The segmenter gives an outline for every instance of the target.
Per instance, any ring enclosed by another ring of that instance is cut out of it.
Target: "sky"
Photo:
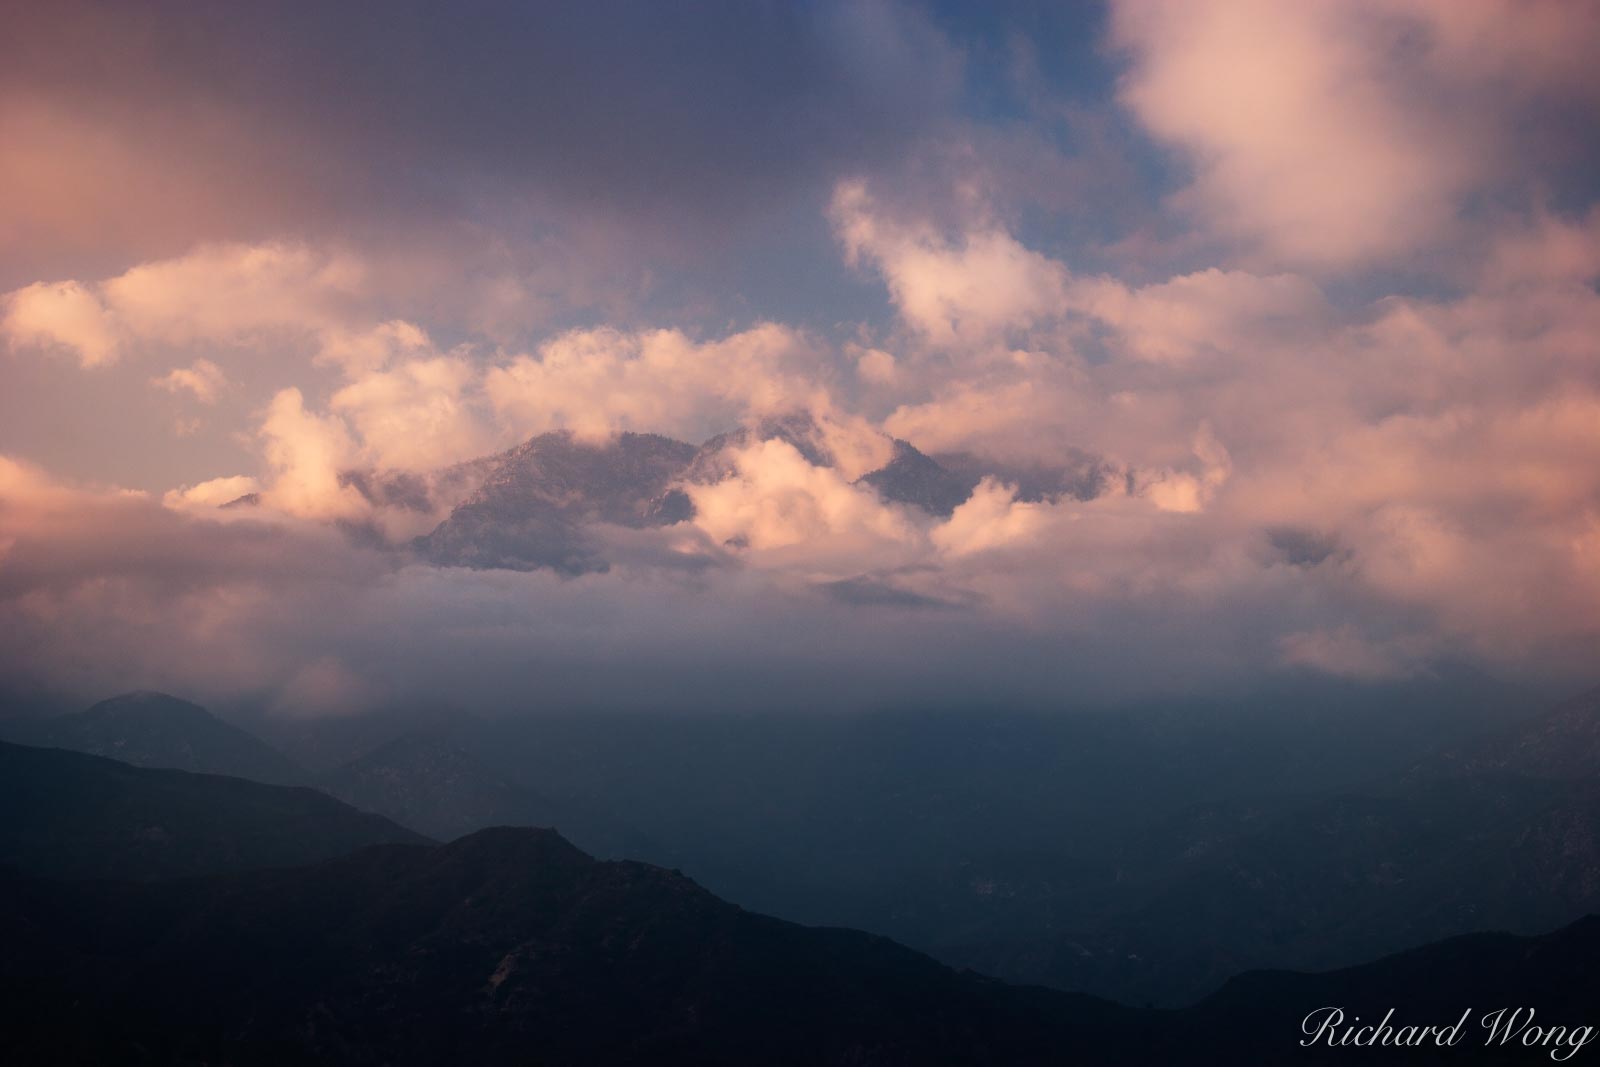
[[[1600,6],[1583,0],[1117,0],[1102,4],[430,4],[0,3],[0,555],[0,691],[90,697],[139,686],[294,715],[350,713],[411,701],[468,706],[875,706],[937,699],[1049,706],[1308,681],[1412,682],[1463,670],[1554,686],[1593,683],[1600,627]],[[821,427],[835,462],[819,467],[784,442],[753,442],[730,457],[726,479],[694,489],[695,519],[657,532],[615,531],[612,569],[580,577],[430,566],[406,547],[449,513],[374,505],[341,472],[436,473],[551,430],[599,443],[627,430],[698,441],[761,418],[799,412]],[[896,437],[930,453],[970,452],[1000,471],[1083,464],[1100,473],[1093,492],[1039,500],[994,475],[948,518],[885,502],[855,479],[885,461]],[[218,509],[249,492],[259,508]]]

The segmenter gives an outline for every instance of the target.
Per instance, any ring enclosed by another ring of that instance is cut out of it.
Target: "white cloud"
[[[348,420],[359,439],[361,460],[375,466],[423,470],[483,455],[494,443],[477,402],[479,371],[462,356],[438,356],[401,362],[386,370],[371,370],[333,394],[330,410]]]
[[[1555,97],[1592,108],[1600,86],[1590,61],[1600,43],[1600,19],[1580,5],[1544,2],[1404,0],[1118,0],[1112,7],[1112,37],[1132,60],[1121,86],[1122,100],[1154,135],[1184,151],[1195,176],[1178,201],[1206,226],[1277,262],[1337,268],[1405,257],[1447,238],[1469,196],[1509,178],[1537,176],[1537,154],[1516,141],[1520,125],[1535,125],[1556,112],[1548,107],[1524,121],[1535,102]]]
[[[353,379],[378,371],[387,366],[410,359],[424,358],[433,352],[433,345],[427,333],[418,326],[402,320],[390,320],[368,328],[337,326],[328,326],[320,329],[319,346],[316,358],[318,362],[334,364],[342,368],[346,376]]]
[[[93,293],[75,281],[57,283],[37,283],[10,293],[4,300],[4,317],[0,321],[0,329],[14,347],[34,346],[65,349],[74,353],[84,367],[102,366],[116,361],[122,353],[116,317]]]
[[[837,185],[829,213],[851,264],[870,262],[881,272],[900,316],[927,341],[936,345],[975,344],[1000,339],[1061,313],[1067,274],[1062,265],[1025,247],[1004,229],[994,225],[970,228],[952,242],[927,223],[900,223],[887,216],[872,199],[864,183],[851,181]]]
[[[1074,309],[1097,320],[1115,333],[1124,352],[1141,360],[1178,362],[1206,353],[1227,354],[1254,336],[1276,329],[1290,335],[1316,327],[1327,312],[1320,290],[1308,280],[1292,275],[1258,276],[1250,273],[1213,268],[1135,289],[1111,278],[1084,279],[1073,284],[1070,299]]]
[[[970,498],[956,509],[947,521],[932,531],[930,536],[934,545],[950,556],[960,557],[1028,540],[1040,534],[1046,509],[1043,505],[1017,502],[1014,487],[1005,485],[992,478],[984,478]]]
[[[227,516],[227,511],[220,511],[222,506],[259,491],[259,482],[252,476],[229,476],[207,480],[192,486],[183,486],[166,492],[163,497],[163,505],[172,510],[185,511],[209,518],[221,518]]]
[[[921,539],[917,523],[901,508],[884,505],[873,491],[853,484],[834,468],[813,466],[789,443],[775,439],[758,442],[733,452],[734,473],[712,485],[689,485],[685,488],[695,505],[695,522],[713,541],[749,549],[763,565],[798,565],[810,568],[844,567],[849,572],[867,565],[886,551],[895,555]]]
[[[359,493],[339,481],[339,473],[350,466],[356,454],[356,446],[342,420],[308,411],[300,390],[292,388],[278,392],[268,407],[259,432],[264,444],[265,458],[270,474],[262,493],[263,504],[293,516],[316,519],[349,519],[362,517],[368,509]]]
[[[1195,437],[1193,450],[1202,467],[1199,473],[1180,471],[1159,471],[1147,476],[1140,493],[1163,511],[1193,513],[1204,509],[1218,490],[1226,483],[1232,471],[1232,460],[1227,450],[1215,437],[1208,425],[1203,425]]]
[[[213,404],[227,383],[225,375],[215,363],[205,359],[197,359],[187,367],[174,368],[168,374],[151,379],[151,384],[172,393],[188,392],[200,403]]]
[[[818,379],[821,357],[803,335],[780,325],[764,324],[717,341],[697,343],[675,329],[628,333],[611,329],[569,331],[540,347],[537,356],[522,355],[488,373],[484,391],[500,419],[522,436],[564,428],[585,439],[603,439],[619,431],[658,432],[698,440],[736,424],[749,415],[809,408],[826,394]]]
[[[72,281],[34,284],[7,295],[3,330],[13,345],[61,346],[74,351],[85,366],[107,364],[141,347],[241,346],[266,340],[284,340],[329,350],[329,360],[354,361],[365,353],[360,339],[349,336],[352,327],[365,321],[368,292],[366,264],[352,254],[290,243],[202,245],[183,256],[141,264],[117,276],[95,283]]]

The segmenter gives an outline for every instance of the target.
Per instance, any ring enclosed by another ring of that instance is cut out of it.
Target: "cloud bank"
[[[261,31],[297,44],[279,55],[200,15],[194,39],[251,61],[233,72],[159,28],[115,47],[119,15],[68,5],[41,24],[63,47],[136,73],[121,106],[150,127],[153,148],[94,136],[104,85],[23,64],[0,78],[0,121],[27,133],[0,195],[90,167],[89,152],[139,155],[132,181],[214,159],[196,131],[220,115],[300,149],[235,188],[240,225],[128,218],[98,242],[63,216],[2,228],[38,267],[0,297],[15,428],[0,446],[0,674],[11,688],[86,693],[142,684],[319,713],[409,700],[687,706],[978,698],[1049,704],[1066,692],[1108,700],[1304,675],[1387,681],[1462,666],[1539,681],[1583,677],[1600,634],[1600,196],[1591,178],[1600,19],[1581,5],[1401,0],[1289,4],[1112,3],[1098,31],[1113,75],[1088,89],[1048,83],[1033,60],[996,61],[951,24],[894,4],[779,14],[740,7],[666,26],[636,11],[615,40],[580,18],[544,44],[561,63],[515,65],[490,30],[527,40],[533,15],[489,12],[446,31],[428,65],[405,74],[374,48],[332,85],[346,44],[311,45],[322,14],[295,8]],[[668,522],[581,521],[610,568],[580,576],[436,566],[414,545],[498,471],[493,456],[547,432],[602,451],[623,432],[719,443],[672,485],[689,505]],[[1148,174],[1157,191],[1112,240],[1085,237],[1055,191],[983,164],[980,147],[1027,142],[1045,174]],[[119,489],[86,458],[70,473],[39,460],[66,446],[29,412],[56,406],[101,431],[92,448],[147,453],[147,483]],[[362,212],[407,237],[336,225],[295,183],[325,167],[373,196]],[[940,508],[887,492],[876,474],[903,454],[912,444],[963,494]],[[589,100],[599,60],[630,60],[613,104],[547,108],[503,145],[508,112],[532,99]],[[437,164],[431,192],[372,172],[410,138]],[[713,203],[764,218],[736,252]],[[302,87],[244,100],[287,56]],[[410,43],[432,23],[407,7],[379,37]],[[86,216],[119,210],[82,176]],[[699,70],[666,55],[671,40],[707,51]],[[191,87],[198,103],[185,119],[155,117]],[[335,101],[314,121],[293,106],[314,91]],[[737,30],[754,35],[743,58],[717,46]],[[498,77],[506,98],[481,104],[474,94]],[[427,105],[384,122],[391,104]],[[456,74],[455,54],[487,57]],[[698,271],[716,245],[728,263]]]

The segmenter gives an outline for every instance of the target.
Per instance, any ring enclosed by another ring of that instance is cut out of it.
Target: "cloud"
[[[1191,513],[1201,511],[1228,479],[1232,471],[1232,460],[1226,448],[1216,439],[1209,426],[1203,424],[1196,435],[1193,450],[1202,467],[1199,474],[1176,471],[1159,471],[1147,476],[1139,494],[1151,500],[1161,511]]]
[[[798,564],[809,569],[829,566],[861,569],[886,550],[893,555],[919,538],[917,523],[902,509],[884,505],[872,490],[852,484],[836,468],[813,466],[792,444],[772,438],[732,452],[733,474],[710,485],[689,484],[685,488],[695,506],[694,521],[714,542],[750,550],[764,566]]]
[[[328,349],[330,359],[346,359],[354,344],[344,324],[360,315],[365,293],[365,264],[349,253],[321,251],[298,243],[202,246],[176,258],[145,263],[97,283],[73,281],[34,284],[8,294],[3,328],[14,345],[54,345],[72,349],[86,368],[113,362],[131,349],[153,346],[240,346],[266,339],[289,339]]]
[[[1094,319],[1115,336],[1123,352],[1136,358],[1153,361],[1184,361],[1208,353],[1229,353],[1255,335],[1276,333],[1278,340],[1291,339],[1295,332],[1315,327],[1327,311],[1320,289],[1307,279],[1292,275],[1260,276],[1245,272],[1212,268],[1137,288],[1106,277],[1079,280],[1071,288],[1070,303],[1074,310]]]
[[[36,283],[8,294],[4,299],[4,317],[0,321],[0,328],[13,347],[59,348],[73,353],[85,368],[101,366],[114,362],[122,353],[115,316],[94,294],[77,282],[68,281],[57,283]]]
[[[1285,635],[1279,642],[1283,661],[1289,665],[1308,668],[1323,673],[1365,681],[1381,681],[1405,678],[1417,672],[1420,664],[1394,639],[1375,641],[1348,627],[1333,631],[1318,630]]]
[[[826,392],[818,379],[822,359],[804,335],[781,325],[763,324],[716,341],[697,343],[678,330],[625,332],[609,328],[568,332],[488,373],[483,388],[498,417],[523,435],[567,428],[582,439],[599,440],[621,431],[660,432],[697,441],[741,422],[747,415],[779,412],[808,407]]]
[[[261,497],[263,504],[292,516],[319,519],[354,519],[364,516],[369,509],[358,491],[341,481],[339,473],[349,467],[357,455],[355,443],[341,420],[307,410],[300,390],[292,388],[279,391],[268,407],[259,432],[264,444],[265,461],[271,473]]]
[[[227,476],[204,481],[192,486],[183,486],[166,492],[162,499],[163,505],[170,509],[189,512],[214,519],[220,519],[226,515],[223,506],[258,493],[261,486],[255,478],[248,476]]]
[[[174,368],[168,374],[151,379],[151,384],[172,393],[187,392],[201,404],[213,404],[227,383],[225,375],[215,363],[205,359],[197,359],[187,367]]]
[[[959,557],[1026,540],[1036,535],[1042,526],[1043,506],[1016,501],[1016,489],[986,477],[976,488],[970,498],[956,509],[946,522],[931,532],[932,543],[948,555]]]
[[[316,658],[293,671],[287,682],[269,705],[269,710],[276,715],[289,718],[357,715],[369,710],[382,693],[377,687],[353,671],[336,657],[324,655]]]
[[[1194,171],[1177,202],[1204,225],[1279,263],[1334,269],[1394,260],[1435,246],[1454,229],[1472,194],[1537,174],[1536,148],[1517,141],[1519,126],[1537,126],[1554,108],[1526,122],[1529,107],[1552,98],[1593,106],[1600,83],[1580,57],[1600,46],[1600,19],[1580,4],[1394,0],[1279,4],[1264,0],[1114,2],[1111,37],[1130,59],[1120,98],[1155,137],[1180,149]]]
[[[1078,694],[1128,693],[1117,678],[1130,648],[1144,654],[1155,644],[1187,649],[1155,683],[1179,687],[1217,676],[1220,654],[1205,666],[1195,652],[1231,641],[1236,609],[1184,636],[1196,622],[1195,607],[1163,595],[1141,604],[1123,594],[1122,572],[1141,573],[1154,546],[1118,528],[1115,507],[1087,511],[1063,561],[1060,543],[1013,542],[1015,570],[942,573],[923,564],[864,576],[847,568],[863,559],[861,545],[893,548],[907,532],[890,510],[817,473],[780,447],[752,455],[750,477],[771,479],[804,498],[792,516],[777,516],[772,531],[823,530],[820,542],[776,541],[719,565],[690,569],[627,562],[607,574],[565,580],[551,574],[434,568],[344,537],[319,523],[275,521],[203,510],[175,511],[141,494],[61,484],[34,468],[0,460],[0,629],[0,678],[77,697],[134,686],[180,689],[225,710],[245,705],[280,714],[323,714],[410,702],[523,708],[530,694],[579,708],[845,708],[976,698],[1053,705],[1069,680]],[[1069,613],[1042,589],[1057,589],[1063,564],[1077,587]],[[957,564],[992,562],[997,554],[974,552]],[[684,530],[634,533],[676,542]],[[907,611],[907,606],[960,605],[964,610]]]
[[[873,165],[929,130],[960,84],[960,52],[920,13],[899,3],[824,3],[780,11],[724,5],[671,14],[613,2],[564,11],[491,4],[467,19],[440,21],[431,6],[410,0],[392,5],[382,23],[317,4],[291,4],[223,19],[184,0],[161,0],[140,12],[65,0],[15,12],[13,34],[37,44],[0,71],[0,132],[9,150],[0,165],[0,238],[36,258],[95,259],[112,249],[123,262],[164,256],[192,244],[341,229],[427,229],[466,218],[480,225],[624,227],[638,241],[663,244],[656,234],[740,228],[778,202],[808,196],[838,171]]]
[[[925,222],[901,223],[884,214],[861,181],[846,181],[836,187],[829,213],[850,264],[871,263],[882,273],[895,306],[908,325],[933,344],[979,343],[1023,330],[1060,312],[1067,273],[1061,265],[1023,246],[1000,227],[992,225],[967,230],[953,243]]]
[[[478,368],[461,355],[410,359],[385,370],[373,370],[335,392],[330,402],[330,411],[348,420],[360,442],[361,461],[378,467],[423,470],[481,456],[496,442],[486,426],[476,395],[480,387]]]
[[[5,671],[70,683],[73,649],[105,650],[97,676],[149,683],[190,672],[283,711],[384,702],[398,692],[620,694],[644,703],[668,688],[617,678],[616,663],[714,702],[771,691],[778,676],[830,691],[1056,693],[1067,675],[1104,690],[1310,671],[1372,680],[1424,673],[1448,659],[1537,676],[1588,669],[1599,630],[1600,220],[1592,187],[1595,15],[1568,4],[1392,0],[1158,3],[1114,5],[1115,101],[1063,96],[1039,63],[948,108],[952,52],[918,13],[877,4],[731,15],[732,23],[502,12],[440,26],[403,2],[373,40],[322,9],[224,20],[194,10],[184,35],[103,7],[30,16],[40,46],[0,73],[0,237],[52,252],[8,258],[1,326],[18,384],[3,413],[30,451],[62,471],[165,489],[142,494],[0,466],[0,613]],[[691,481],[695,517],[664,529],[587,529],[613,570],[569,579],[428,567],[405,547],[472,489],[480,457],[552,429],[595,443],[627,430],[695,441],[799,413],[801,444],[734,432],[715,481]],[[896,437],[948,462],[975,491],[944,522],[857,483],[892,457]],[[1104,204],[1107,185],[1175,189],[1166,205]],[[1120,140],[1118,105],[1170,155]],[[252,33],[303,57],[299,80]],[[148,384],[210,407],[182,417]],[[36,198],[42,223],[16,219],[17,188]],[[760,233],[731,238],[741,211]],[[99,57],[73,68],[40,55]]]
[[[391,320],[364,328],[357,326],[328,326],[321,329],[316,361],[339,366],[348,378],[357,378],[379,371],[389,365],[411,359],[424,358],[432,354],[433,346],[428,334],[417,325],[401,320]]]

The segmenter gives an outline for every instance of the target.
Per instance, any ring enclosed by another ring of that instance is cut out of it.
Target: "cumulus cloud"
[[[537,354],[520,356],[489,372],[484,389],[499,418],[526,434],[566,428],[582,439],[598,440],[624,430],[670,433],[697,440],[736,424],[746,416],[808,407],[824,393],[817,375],[821,361],[816,349],[797,331],[775,324],[764,324],[716,341],[697,343],[678,330],[624,332],[613,329],[569,331],[539,347]]]
[[[1202,469],[1197,473],[1178,471],[1160,471],[1151,476],[1142,493],[1161,510],[1185,513],[1197,512],[1203,509],[1214,495],[1227,481],[1232,469],[1231,456],[1210,430],[1209,425],[1202,425],[1196,436],[1193,451]]]
[[[260,485],[254,477],[239,475],[210,479],[191,486],[183,486],[167,491],[162,498],[163,504],[170,509],[190,512],[210,518],[221,518],[227,515],[224,507],[259,493]]]
[[[1252,337],[1275,331],[1281,341],[1294,338],[1295,332],[1315,329],[1326,308],[1319,288],[1307,279],[1292,275],[1259,276],[1245,272],[1212,268],[1147,286],[1133,288],[1107,276],[1081,280],[1072,285],[1071,308],[1091,318],[1113,333],[1123,351],[1137,358],[1154,361],[1182,361],[1207,353],[1231,353]]]
[[[487,246],[464,272],[450,256],[402,263],[354,237],[189,243],[153,258],[21,285],[4,296],[0,327],[30,399],[46,376],[81,390],[55,409],[81,421],[130,407],[176,449],[146,384],[209,405],[205,426],[183,419],[195,448],[243,442],[210,471],[163,460],[171,491],[137,494],[54,479],[14,460],[0,465],[0,619],[19,639],[0,649],[8,671],[65,679],[72,666],[51,645],[105,648],[105,671],[145,685],[192,670],[218,688],[243,687],[285,714],[382,703],[399,690],[517,693],[557,676],[567,692],[617,693],[622,683],[578,674],[622,659],[653,679],[804,677],[948,683],[1048,694],[1066,662],[1104,688],[1150,683],[1139,664],[1176,664],[1162,684],[1292,670],[1376,681],[1423,674],[1449,659],[1533,674],[1587,669],[1600,631],[1600,208],[1559,156],[1584,158],[1570,124],[1593,123],[1595,15],[1565,4],[1393,0],[1281,3],[1117,3],[1110,28],[1124,74],[1116,98],[1173,156],[1150,166],[1175,193],[1148,232],[1107,234],[1110,248],[1038,219],[1062,199],[966,164],[1000,135],[966,119],[942,125],[904,183],[859,162],[873,153],[834,145],[825,212],[838,279],[811,279],[785,246],[726,252],[725,299],[711,299],[641,250],[630,283],[660,296],[643,306],[591,269],[584,300],[529,295],[541,244],[499,217],[451,231],[448,241]],[[665,528],[588,528],[613,569],[571,578],[430,567],[405,548],[477,484],[484,456],[551,430],[597,445],[626,430],[726,443],[679,486],[695,513]],[[861,478],[899,456],[923,476],[897,438],[946,464],[963,502],[936,515],[888,499]],[[828,15],[826,32],[903,39],[901,15],[871,7]],[[0,98],[0,121],[26,126],[24,169],[48,131]],[[631,154],[607,186],[648,201]],[[1066,107],[1030,81],[1029,123]],[[59,136],[78,159],[94,138],[70,122]],[[670,145],[684,178],[705,161]],[[64,352],[92,374],[31,354]],[[1039,152],[1057,129],[1028,133]],[[796,157],[757,148],[756,162]]]
[[[390,364],[412,359],[425,358],[432,354],[433,346],[428,334],[415,324],[400,320],[391,320],[368,327],[332,325],[321,328],[316,361],[339,366],[348,378],[357,378],[379,371]]]
[[[480,385],[478,368],[462,356],[440,356],[411,359],[384,370],[372,370],[337,391],[330,400],[331,411],[348,420],[361,444],[361,459],[376,466],[423,470],[486,454],[494,440],[485,424],[476,397]]]
[[[266,337],[305,341],[329,349],[331,359],[346,358],[353,344],[344,327],[364,296],[365,264],[349,253],[321,251],[299,243],[204,245],[180,257],[144,263],[95,284],[76,281],[37,283],[8,294],[4,330],[14,345],[59,346],[73,351],[86,367],[112,362],[134,347],[195,345],[241,345]]]
[[[907,324],[933,344],[977,343],[1002,338],[1060,313],[1067,273],[1061,265],[1025,247],[997,224],[971,228],[952,241],[927,222],[899,222],[878,209],[864,182],[848,181],[836,187],[830,212],[834,225],[851,264],[872,264],[881,272],[897,309]]]
[[[1113,3],[1113,39],[1132,59],[1121,87],[1122,100],[1156,137],[1182,150],[1195,174],[1178,201],[1205,224],[1280,263],[1339,268],[1413,255],[1447,235],[1472,193],[1497,186],[1517,172],[1517,126],[1531,103],[1558,98],[1592,107],[1600,83],[1582,59],[1600,45],[1600,20],[1587,8],[1555,2],[1512,4],[1496,0],[1369,0],[1281,4],[1260,0]]]
[[[1017,502],[1015,487],[1007,486],[992,478],[984,478],[966,502],[958,506],[946,522],[931,532],[932,543],[951,556],[960,557],[1028,539],[1036,535],[1041,527],[1042,505]]]
[[[1184,545],[1177,526],[1146,526],[1127,509],[1151,510],[1125,499],[1038,510],[1041,537],[1007,538],[997,493],[966,515],[963,551],[940,568],[884,553],[884,567],[862,576],[863,546],[893,547],[909,534],[903,517],[818,476],[780,448],[751,457],[765,476],[806,498],[791,515],[745,515],[736,528],[763,527],[775,540],[739,554],[740,562],[690,570],[653,565],[646,554],[607,573],[566,580],[553,574],[436,568],[340,535],[319,522],[262,522],[250,512],[176,511],[143,495],[61,483],[28,466],[0,460],[0,577],[0,677],[78,697],[133,686],[180,689],[222,708],[250,705],[280,715],[327,714],[407,702],[523,709],[557,700],[570,707],[644,708],[839,707],[977,698],[1053,705],[1065,684],[1085,698],[1154,694],[1215,682],[1236,669],[1241,630],[1281,616],[1287,633],[1305,628],[1283,585],[1227,583],[1210,592],[1175,580],[1207,556]],[[1145,657],[1160,648],[1166,671],[1125,676],[1129,656]],[[668,530],[638,533],[670,542],[685,535]],[[797,527],[816,542],[790,540]]]
[[[340,479],[339,474],[351,465],[357,453],[355,443],[341,420],[308,410],[300,390],[292,388],[280,391],[270,403],[260,428],[266,462],[271,474],[262,495],[262,503],[293,516],[322,519],[353,519],[365,515],[368,507],[358,491]]]
[[[0,320],[0,327],[14,348],[31,346],[60,349],[72,353],[87,368],[114,362],[122,352],[115,316],[91,291],[75,281],[56,283],[36,283],[10,293],[4,298],[4,318]]]
[[[213,404],[227,383],[226,377],[220,368],[210,360],[197,359],[187,367],[174,368],[165,375],[151,379],[151,384],[170,393],[188,392],[196,401],[205,404]]]
[[[790,443],[777,439],[757,442],[732,454],[733,474],[710,485],[688,485],[687,491],[695,505],[695,523],[717,542],[750,549],[766,562],[797,561],[808,567],[821,567],[831,560],[834,566],[858,569],[870,565],[879,550],[906,545],[917,537],[917,527],[903,509],[884,505],[871,490],[852,484],[835,468],[814,466]]]

